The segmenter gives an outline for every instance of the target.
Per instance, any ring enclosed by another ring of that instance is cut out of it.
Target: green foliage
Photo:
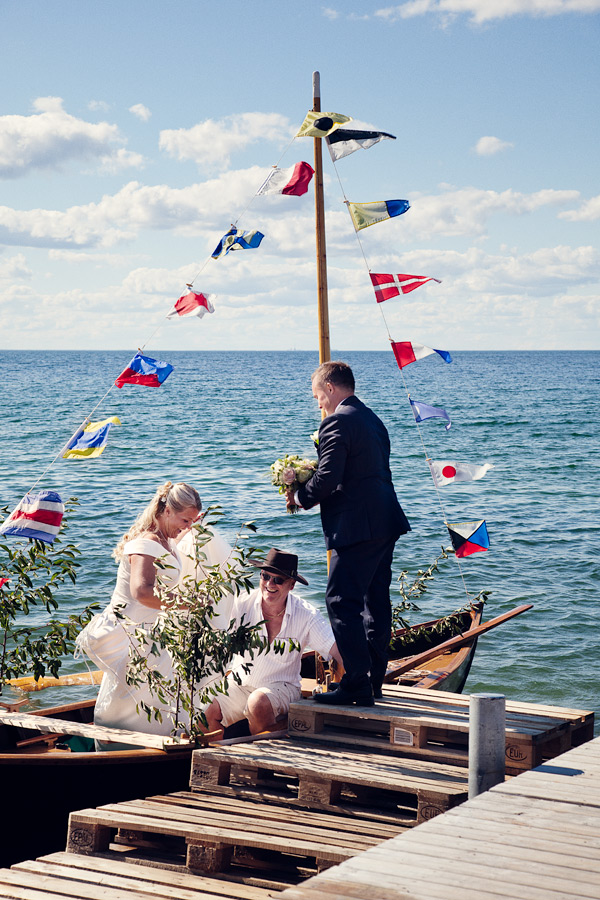
[[[174,711],[174,733],[182,732],[193,738],[201,734],[207,723],[202,709],[220,694],[226,693],[231,680],[240,681],[239,676],[225,676],[235,654],[249,653],[252,659],[259,652],[283,653],[288,645],[290,650],[300,650],[297,642],[273,641],[270,646],[262,636],[260,626],[231,620],[226,627],[216,629],[212,625],[216,606],[220,600],[234,597],[252,590],[251,575],[257,572],[249,560],[263,555],[257,548],[236,546],[227,561],[219,566],[208,566],[203,548],[213,536],[211,529],[220,515],[219,506],[208,507],[201,524],[195,523],[195,559],[204,569],[206,577],[200,580],[188,576],[175,595],[156,589],[165,611],[150,629],[137,628],[122,614],[118,614],[132,631],[134,637],[130,641],[130,660],[127,673],[127,683],[134,688],[148,687],[157,702]],[[154,663],[165,649],[172,659],[172,677],[167,677],[155,668]],[[162,721],[161,709],[139,701],[138,707],[148,718]],[[235,541],[237,545],[256,529],[252,521],[243,525]],[[164,563],[157,561],[157,568],[165,568]]]
[[[60,606],[56,595],[66,581],[76,584],[79,550],[74,544],[63,542],[67,527],[67,516],[78,502],[72,497],[67,504],[67,514],[63,519],[60,536],[51,544],[36,540],[15,539],[2,536],[0,546],[0,579],[9,579],[0,590],[0,690],[9,679],[31,674],[36,678],[49,674],[57,677],[64,657],[73,653],[76,637],[100,606],[96,603],[87,606],[80,615],[70,615],[65,621],[54,616]],[[49,616],[42,625],[27,624],[27,617],[33,613],[33,607],[43,607]],[[5,506],[0,511],[2,522],[10,512]]]
[[[439,572],[440,564],[452,554],[451,548],[442,548],[440,554],[426,570],[419,569],[416,577],[411,581],[406,570],[398,577],[400,601],[392,607],[392,633],[402,629],[410,629],[409,633],[392,638],[392,647],[395,654],[411,650],[411,646],[420,642],[431,644],[443,634],[446,639],[463,631],[462,614],[476,604],[486,602],[492,591],[483,590],[469,598],[469,602],[459,609],[439,619],[433,627],[414,627],[403,617],[406,612],[421,611],[415,600],[420,600],[427,591],[435,575]]]

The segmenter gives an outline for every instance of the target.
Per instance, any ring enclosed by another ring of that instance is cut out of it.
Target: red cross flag
[[[405,274],[386,274],[370,273],[370,277],[375,291],[376,299],[378,303],[397,296],[401,293],[406,294],[429,281],[441,282],[440,280],[432,277],[424,276],[416,276]]]
[[[215,295],[191,292],[180,297],[166,316],[167,319],[175,318],[196,316],[202,318],[206,313],[214,313],[214,307],[211,302]]]

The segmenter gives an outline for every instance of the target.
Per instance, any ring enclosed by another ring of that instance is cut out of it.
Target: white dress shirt
[[[256,654],[253,661],[249,653],[242,656],[236,656],[232,662],[232,669],[237,671],[243,684],[250,684],[255,687],[267,686],[271,684],[284,681],[301,687],[301,653],[307,648],[315,650],[327,660],[330,656],[330,652],[335,640],[329,623],[316,607],[291,592],[287,598],[285,611],[280,630],[274,640],[287,642],[283,654],[276,653],[271,650]],[[259,588],[234,600],[232,614],[239,623],[243,615],[245,624],[256,625],[265,619],[262,608],[261,592]],[[289,650],[289,638],[299,642],[301,650]],[[247,675],[241,668],[242,663],[249,663],[252,667]],[[267,639],[267,629],[264,623],[260,630],[263,637]]]

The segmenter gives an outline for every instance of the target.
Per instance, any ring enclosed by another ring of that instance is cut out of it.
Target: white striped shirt
[[[311,604],[291,592],[287,598],[286,607],[280,631],[275,638],[276,641],[286,641],[286,647],[283,655],[272,651],[256,654],[253,661],[249,654],[235,657],[232,663],[232,669],[237,670],[243,684],[250,684],[256,688],[279,682],[287,682],[300,687],[301,652],[308,648],[315,650],[327,660],[330,656],[330,650],[335,640],[329,623],[321,613]],[[232,614],[239,622],[243,614],[245,624],[255,625],[264,620],[261,592],[258,588],[249,594],[236,598]],[[288,642],[290,638],[299,642],[301,650],[289,650]],[[251,670],[247,675],[241,668],[242,663],[251,664]],[[267,639],[267,629],[264,623],[259,630],[262,636]]]

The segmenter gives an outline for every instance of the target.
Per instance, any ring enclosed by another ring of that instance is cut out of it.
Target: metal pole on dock
[[[469,800],[505,780],[505,695],[493,694],[471,694],[469,712],[469,765],[468,794]]]

